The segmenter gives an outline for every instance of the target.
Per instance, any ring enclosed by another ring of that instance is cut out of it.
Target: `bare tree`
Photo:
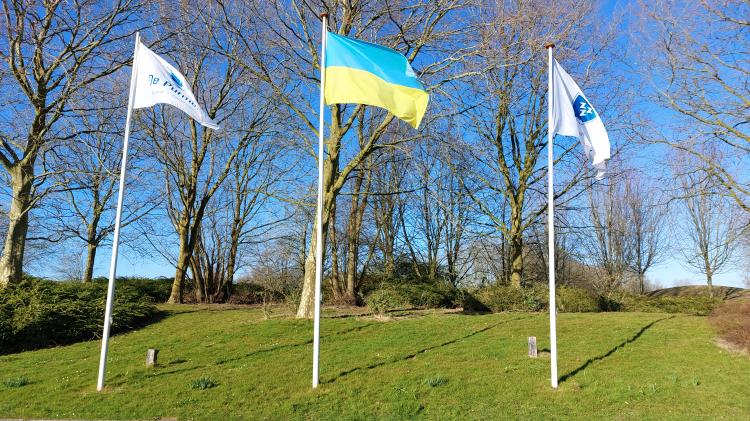
[[[640,3],[641,19],[632,21],[639,36],[633,39],[635,69],[642,69],[642,76],[652,84],[654,90],[645,90],[657,104],[668,110],[668,120],[663,112],[645,114],[652,116],[648,124],[656,130],[645,132],[646,140],[666,144],[693,157],[715,182],[721,193],[729,197],[745,212],[750,212],[750,181],[746,176],[750,171],[750,89],[750,51],[747,47],[747,41],[750,36],[750,3],[743,0],[705,0],[690,2],[659,0]],[[734,159],[722,161],[721,166],[705,153],[707,145],[712,149],[718,149]]]
[[[649,188],[642,177],[634,172],[626,173],[625,189],[626,213],[629,224],[629,269],[637,276],[639,293],[644,294],[646,290],[645,276],[648,270],[661,261],[667,254],[667,231],[668,223],[667,219],[668,209],[667,203],[657,189]]]
[[[375,225],[375,242],[380,255],[380,261],[384,275],[388,278],[393,278],[397,256],[400,252],[398,247],[399,237],[405,225],[405,199],[398,193],[408,189],[406,179],[410,161],[407,155],[400,149],[395,149],[381,156],[373,174],[374,194],[372,205],[372,214]],[[408,234],[402,236],[402,241],[408,245]]]
[[[85,262],[80,279],[84,282],[91,281],[98,249],[114,230],[114,213],[121,154],[121,127],[124,111],[119,108],[101,108],[81,116],[72,123],[84,128],[79,135],[67,142],[56,155],[51,165],[56,168],[53,177],[59,185],[66,186],[65,190],[49,198],[56,204],[47,204],[46,218],[55,221],[55,226],[48,229],[68,240],[64,245],[69,246],[71,240],[80,240],[85,245],[86,253]],[[155,191],[144,191],[137,195],[126,195],[121,226],[125,227],[141,220],[159,205],[159,197]],[[137,145],[130,151],[129,166],[126,189],[145,185],[148,181],[151,171],[145,163]],[[120,87],[97,83],[99,91],[114,90],[128,92]],[[108,98],[90,91],[90,97],[104,104]],[[121,241],[127,242],[132,236],[127,234]]]
[[[590,221],[591,229],[579,233],[579,241],[586,254],[587,258],[598,275],[593,284],[594,288],[601,294],[608,295],[620,289],[626,282],[626,276],[630,266],[631,224],[628,218],[628,204],[625,192],[625,184],[622,179],[609,177],[606,184],[594,186],[588,192],[589,215],[582,216],[584,223]]]
[[[87,1],[19,1],[3,0],[2,7],[3,38],[0,42],[0,56],[3,62],[0,78],[3,84],[2,113],[0,128],[0,162],[8,175],[10,203],[8,210],[8,228],[0,264],[0,289],[21,279],[30,212],[50,188],[44,167],[46,154],[56,146],[58,141],[75,137],[78,133],[63,130],[60,126],[72,111],[70,100],[83,92],[82,88],[120,69],[130,57],[132,52],[131,35],[140,26],[135,23],[143,3],[137,0]]]
[[[713,296],[713,277],[730,266],[738,243],[738,235],[746,223],[739,213],[735,202],[723,195],[716,179],[699,170],[695,171],[696,158],[691,154],[681,154],[682,159],[673,164],[676,174],[677,190],[685,221],[681,229],[684,234],[680,236],[678,247],[684,258],[685,265],[696,270],[705,275],[709,295]],[[702,153],[720,161],[714,153],[702,151]]]
[[[297,0],[289,2],[283,1],[261,2],[256,6],[225,8],[225,16],[241,37],[242,41],[254,54],[234,58],[273,89],[279,101],[284,104],[297,119],[298,135],[307,150],[312,151],[317,132],[315,107],[302,99],[300,92],[313,93],[317,91],[318,82],[316,69],[319,62],[318,42],[320,31],[317,15],[324,10],[330,14],[331,30],[340,34],[373,41],[402,51],[410,61],[414,61],[427,48],[432,48],[433,57],[441,57],[436,61],[417,68],[417,72],[425,80],[451,66],[456,61],[456,52],[440,54],[443,49],[436,46],[460,30],[444,22],[444,18],[463,4],[458,0],[443,0],[414,4],[404,1],[341,2],[319,3]],[[394,146],[394,142],[381,142],[382,137],[394,120],[394,115],[370,109],[364,111],[365,105],[348,106],[336,105],[330,107],[331,119],[326,144],[327,154],[324,164],[324,193],[322,226],[313,228],[322,230],[323,241],[327,241],[330,220],[336,199],[353,171],[361,166],[373,152],[381,148]],[[316,237],[312,236],[306,266],[298,317],[312,317],[315,273],[314,255]],[[377,113],[378,117],[373,124],[363,130],[367,140],[357,150],[345,155],[345,138],[349,137],[362,112]],[[275,38],[258,42],[257,33],[245,29],[247,23],[261,21],[268,25]],[[396,145],[419,136],[411,135],[397,140]]]
[[[179,250],[176,261],[176,271],[169,302],[181,302],[183,287],[194,251],[200,242],[208,240],[201,237],[201,226],[212,199],[229,175],[237,158],[249,143],[257,139],[266,127],[266,122],[271,114],[264,93],[258,89],[247,69],[225,56],[215,57],[211,50],[231,51],[241,55],[242,46],[232,34],[218,36],[221,20],[213,18],[216,8],[206,7],[196,14],[186,3],[177,8],[164,9],[166,26],[180,30],[163,46],[177,49],[180,68],[187,76],[189,85],[198,96],[200,103],[206,106],[208,115],[219,123],[223,129],[219,131],[202,128],[170,107],[157,107],[152,110],[143,126],[146,133],[151,137],[155,156],[162,166],[168,215],[178,236]],[[213,35],[208,37],[195,35],[206,32]]]
[[[533,1],[507,2],[497,1],[481,9],[485,24],[482,33],[481,53],[470,63],[481,75],[471,79],[456,95],[461,98],[465,125],[470,133],[458,146],[464,155],[463,164],[456,171],[462,175],[462,182],[477,211],[483,216],[485,225],[506,237],[508,251],[509,283],[520,288],[523,277],[525,247],[524,242],[525,232],[546,213],[546,200],[543,194],[546,172],[541,155],[546,146],[546,60],[541,47],[547,41],[561,39],[568,45],[580,45],[576,40],[591,34],[584,24],[592,10],[591,4],[583,2],[566,2],[565,6]],[[555,199],[558,205],[590,174],[580,169],[586,167],[574,142],[558,143],[555,163],[558,173]],[[579,51],[579,56],[593,58],[597,55]],[[558,56],[563,57],[570,52],[562,50]]]
[[[209,222],[201,224],[198,242],[191,258],[190,268],[193,278],[196,302],[220,303],[229,297],[238,270],[246,263],[243,259],[242,253],[260,250],[261,245],[269,239],[269,232],[278,226],[279,222],[288,219],[287,215],[281,215],[268,209],[269,193],[274,183],[281,180],[286,171],[272,165],[274,159],[285,150],[264,136],[264,129],[258,128],[256,135],[251,141],[243,144],[237,157],[234,161],[226,182],[217,193],[213,202],[218,208],[208,209],[204,218]]]

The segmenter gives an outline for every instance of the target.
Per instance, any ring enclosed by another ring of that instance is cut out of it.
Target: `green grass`
[[[0,386],[0,417],[139,419],[174,417],[181,419],[530,419],[741,419],[750,414],[750,359],[716,348],[713,334],[704,317],[647,313],[560,314],[558,321],[561,384],[556,392],[549,387],[549,356],[543,352],[538,360],[526,357],[527,336],[537,336],[540,349],[548,348],[548,320],[545,314],[501,314],[476,316],[429,312],[388,320],[359,317],[323,318],[322,324],[320,389],[311,391],[311,322],[282,318],[264,320],[261,308],[220,310],[172,306],[173,315],[142,329],[112,338],[106,390],[99,394],[95,389],[100,342],[88,342],[0,357],[0,366],[5,379],[26,378],[24,387]],[[160,348],[157,368],[145,367],[145,353],[148,348]]]

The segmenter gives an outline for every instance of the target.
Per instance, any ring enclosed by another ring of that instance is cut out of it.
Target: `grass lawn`
[[[321,322],[321,386],[317,391],[310,390],[312,322],[280,317],[264,320],[259,308],[220,310],[186,306],[164,307],[173,313],[158,324],[112,338],[106,392],[95,391],[100,342],[85,343],[0,357],[0,417],[15,417],[99,419],[149,419],[162,417],[215,420],[246,419],[495,419],[746,419],[750,414],[750,358],[724,351],[714,345],[714,335],[704,317],[639,313],[561,314],[558,319],[561,386],[556,392],[549,387],[549,358],[530,359],[526,356],[527,336],[537,336],[540,348],[548,348],[548,318],[543,314],[462,315],[421,312],[381,321],[370,317],[339,317],[330,312]],[[158,368],[144,367],[146,348],[160,348]]]

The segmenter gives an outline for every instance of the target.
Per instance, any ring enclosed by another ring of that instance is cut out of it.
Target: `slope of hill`
[[[707,295],[707,287],[704,285],[692,285],[690,286],[680,286],[656,290],[648,293],[649,296],[688,296]],[[746,296],[750,296],[750,290],[736,287],[714,286],[713,288],[714,296],[725,299],[731,299]]]
[[[742,419],[750,412],[746,391],[750,389],[750,358],[725,352],[714,345],[714,334],[703,317],[646,313],[559,314],[560,383],[557,392],[549,387],[549,354],[533,359],[526,357],[527,336],[537,336],[540,349],[548,348],[548,317],[544,314],[511,313],[484,315],[447,314],[439,312],[412,312],[409,316],[388,318],[325,316],[321,329],[321,387],[311,391],[311,323],[280,316],[265,321],[260,308],[222,310],[183,306],[169,308],[173,315],[148,327],[112,338],[106,390],[100,393],[94,390],[100,343],[94,341],[0,357],[0,418],[149,419],[164,417],[183,419],[487,419],[509,418],[540,419],[564,418],[569,419]],[[144,363],[147,348],[160,348],[158,367],[148,369]]]

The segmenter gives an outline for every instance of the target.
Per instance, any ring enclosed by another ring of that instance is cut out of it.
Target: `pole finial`
[[[330,17],[328,16],[330,15],[326,12],[321,12],[323,13],[319,13],[321,14],[319,15],[321,19],[326,18]]]
[[[551,42],[549,42],[544,45],[544,48],[548,49],[550,48],[554,48],[555,46],[555,44]]]

